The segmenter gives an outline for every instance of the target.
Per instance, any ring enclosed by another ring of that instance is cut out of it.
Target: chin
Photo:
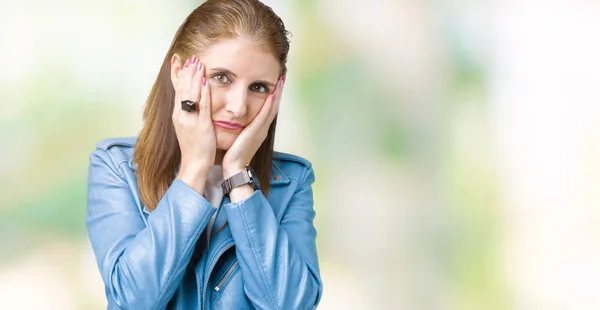
[[[224,134],[217,134],[216,137],[216,149],[219,150],[227,151],[233,144],[238,135]]]

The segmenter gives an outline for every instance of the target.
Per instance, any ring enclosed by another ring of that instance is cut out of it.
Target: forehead
[[[249,40],[242,37],[231,39],[223,39],[212,45],[200,55],[201,61],[206,64],[208,69],[219,67],[225,68],[236,74],[238,78],[261,79],[277,79],[281,68],[279,62],[272,53],[268,51],[263,47]]]

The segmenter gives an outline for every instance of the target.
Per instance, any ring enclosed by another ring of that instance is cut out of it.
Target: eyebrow
[[[210,71],[214,71],[226,73],[231,75],[236,78],[237,78],[237,75],[228,69],[221,67],[217,67],[215,68],[211,68]],[[268,86],[275,87],[275,84],[267,81],[262,80],[258,80],[254,82],[256,83],[260,83],[264,84]]]

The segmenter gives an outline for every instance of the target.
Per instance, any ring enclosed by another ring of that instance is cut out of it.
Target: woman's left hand
[[[222,162],[223,176],[226,179],[239,172],[244,170],[246,166],[251,160],[267,136],[269,128],[278,112],[281,97],[285,80],[283,76],[279,80],[274,91],[268,96],[259,113],[250,124],[243,129],[225,155]]]

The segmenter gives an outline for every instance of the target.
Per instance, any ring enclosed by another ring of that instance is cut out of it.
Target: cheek
[[[249,119],[253,120],[258,114],[262,108],[265,102],[265,98],[261,98],[260,97],[256,98],[252,98],[249,103],[248,108],[247,114]]]
[[[225,107],[225,91],[221,88],[216,87],[212,87],[211,90],[211,111],[213,115]]]

